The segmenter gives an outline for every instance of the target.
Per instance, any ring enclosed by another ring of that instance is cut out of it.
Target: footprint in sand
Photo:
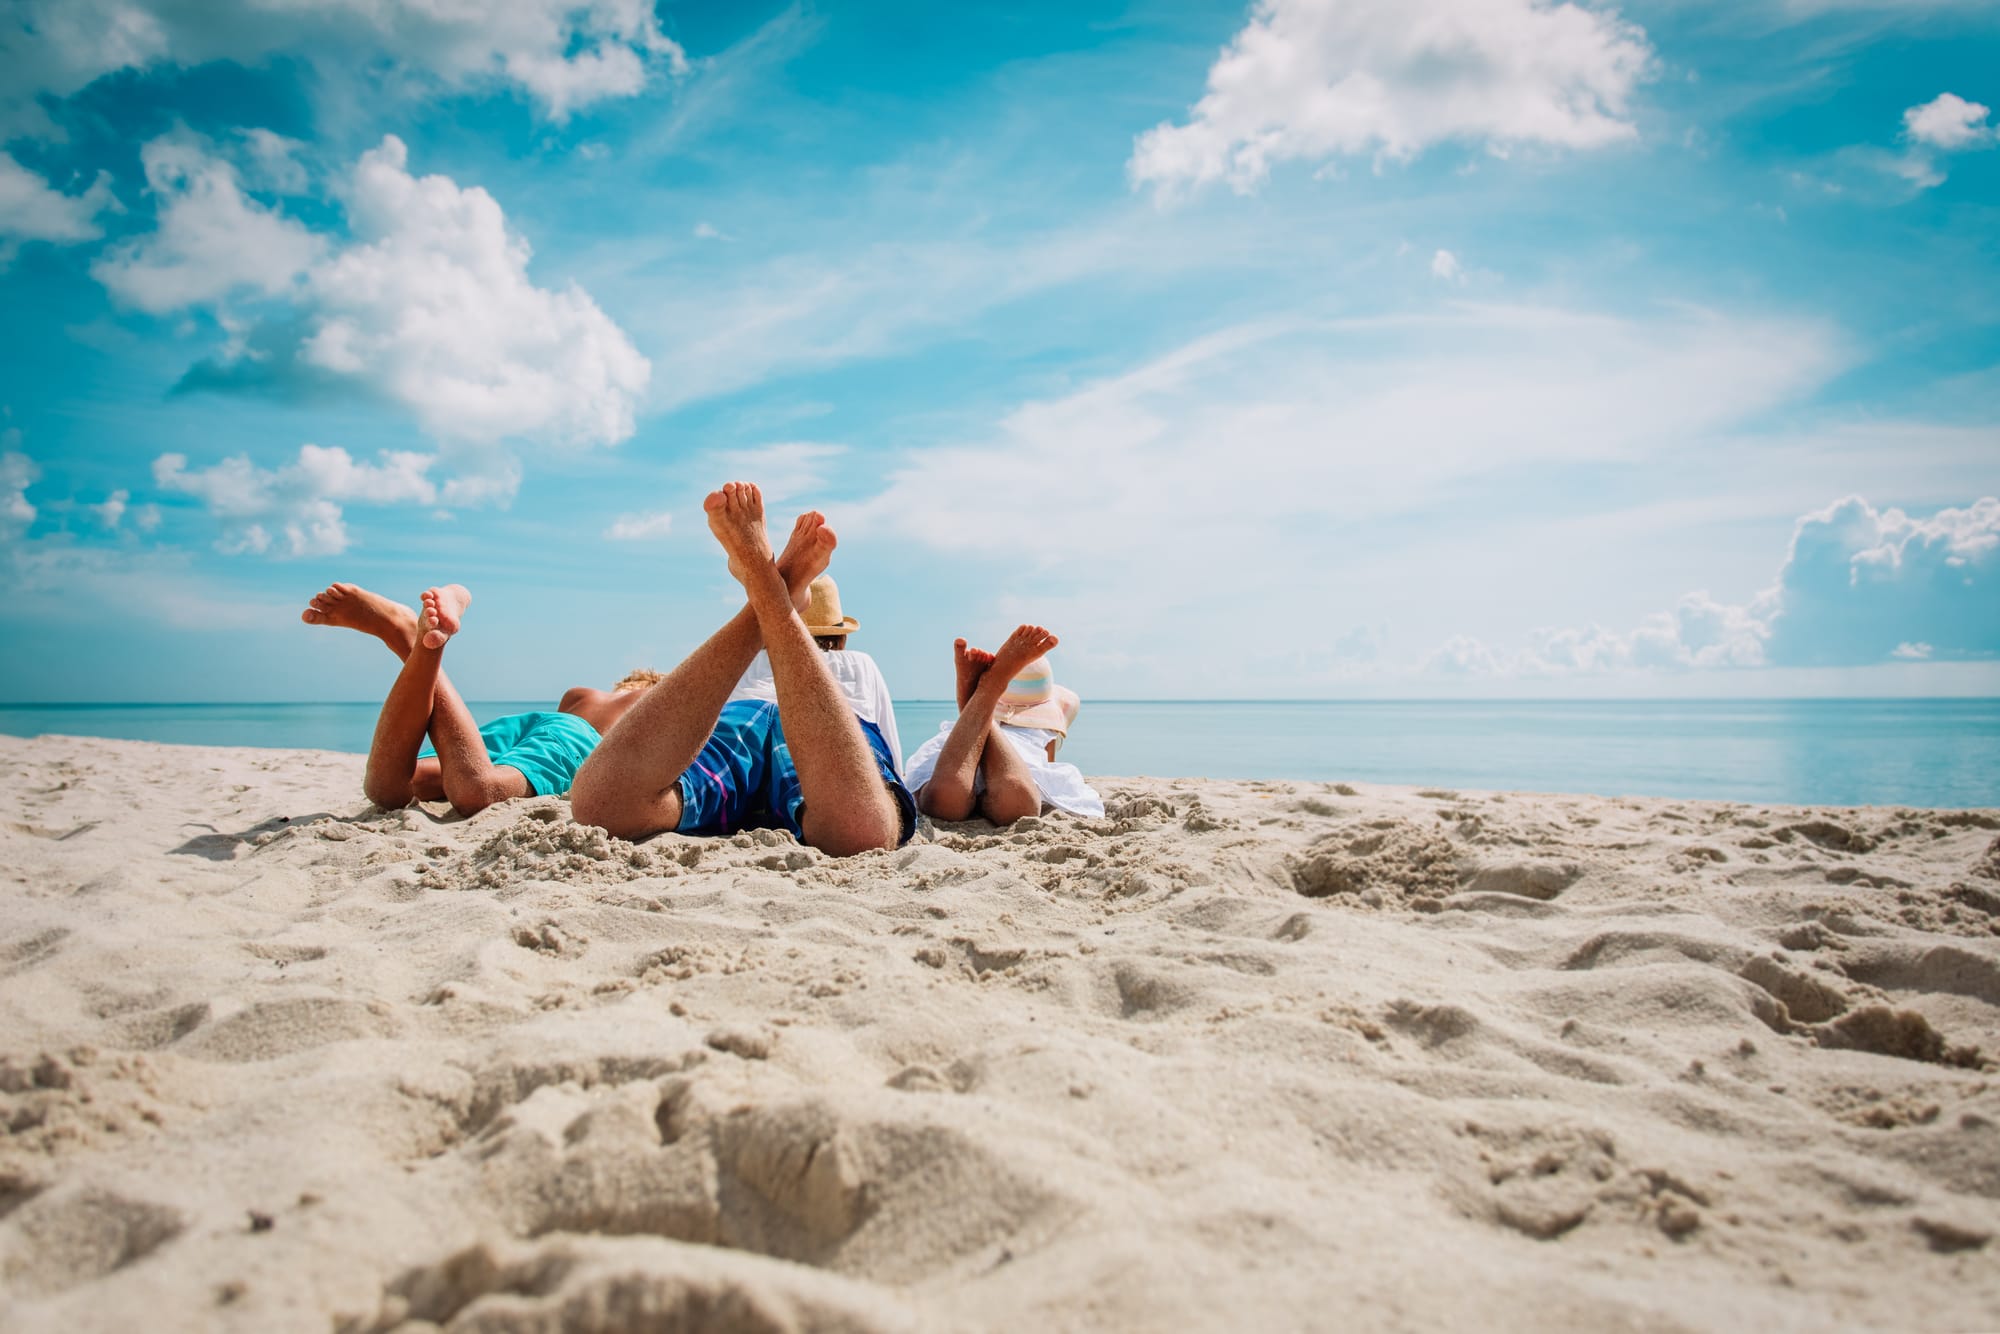
[[[861,1334],[906,1334],[920,1325],[899,1296],[869,1284],[738,1253],[673,1246],[651,1238],[571,1237],[520,1245],[479,1244],[405,1273],[385,1288],[378,1311],[338,1320],[339,1334],[382,1334],[406,1328],[582,1329],[575,1312],[645,1312],[645,1328],[663,1330],[838,1330]]]
[[[558,1232],[649,1236],[742,1252],[898,1283],[917,1282],[1033,1224],[1074,1211],[1068,1199],[1004,1163],[965,1133],[923,1121],[850,1113],[819,1097],[761,1102],[745,1086],[764,1077],[761,1067],[734,1066],[584,1089],[576,1084],[545,1085],[498,1115],[461,1151],[477,1158],[482,1186],[516,1235],[533,1237]]]
[[[107,1275],[142,1260],[179,1235],[187,1223],[180,1213],[163,1205],[132,1199],[107,1190],[89,1188],[41,1195],[16,1210],[7,1221],[14,1236],[6,1256],[5,1277],[12,1292],[25,1297],[45,1297]]]

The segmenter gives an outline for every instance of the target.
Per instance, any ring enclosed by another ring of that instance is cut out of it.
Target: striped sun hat
[[[995,712],[996,720],[1013,726],[1045,729],[1065,737],[1080,708],[1080,699],[1074,692],[1055,684],[1049,660],[1044,655],[1029,663],[1011,679]]]

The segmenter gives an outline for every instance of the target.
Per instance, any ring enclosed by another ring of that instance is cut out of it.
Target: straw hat
[[[1072,691],[1055,683],[1048,659],[1044,655],[1026,665],[1010,681],[995,711],[995,720],[1017,727],[1046,729],[1064,737],[1080,709],[1080,698]]]
[[[822,575],[810,583],[808,606],[804,617],[809,633],[815,636],[846,635],[859,629],[859,622],[855,618],[843,616],[837,584],[831,576]]]

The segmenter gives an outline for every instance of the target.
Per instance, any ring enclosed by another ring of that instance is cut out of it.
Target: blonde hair
[[[666,674],[650,669],[640,668],[631,670],[611,688],[613,694],[646,689],[665,679]]]

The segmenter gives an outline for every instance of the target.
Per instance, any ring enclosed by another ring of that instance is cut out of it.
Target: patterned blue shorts
[[[783,828],[804,841],[798,817],[804,803],[796,769],[783,733],[776,703],[740,699],[725,706],[707,743],[679,780],[683,811],[676,831],[685,834],[728,834],[744,828]],[[912,796],[897,774],[896,761],[877,726],[856,716],[877,763],[880,774],[899,806],[900,843],[906,843],[915,831],[916,807]]]

